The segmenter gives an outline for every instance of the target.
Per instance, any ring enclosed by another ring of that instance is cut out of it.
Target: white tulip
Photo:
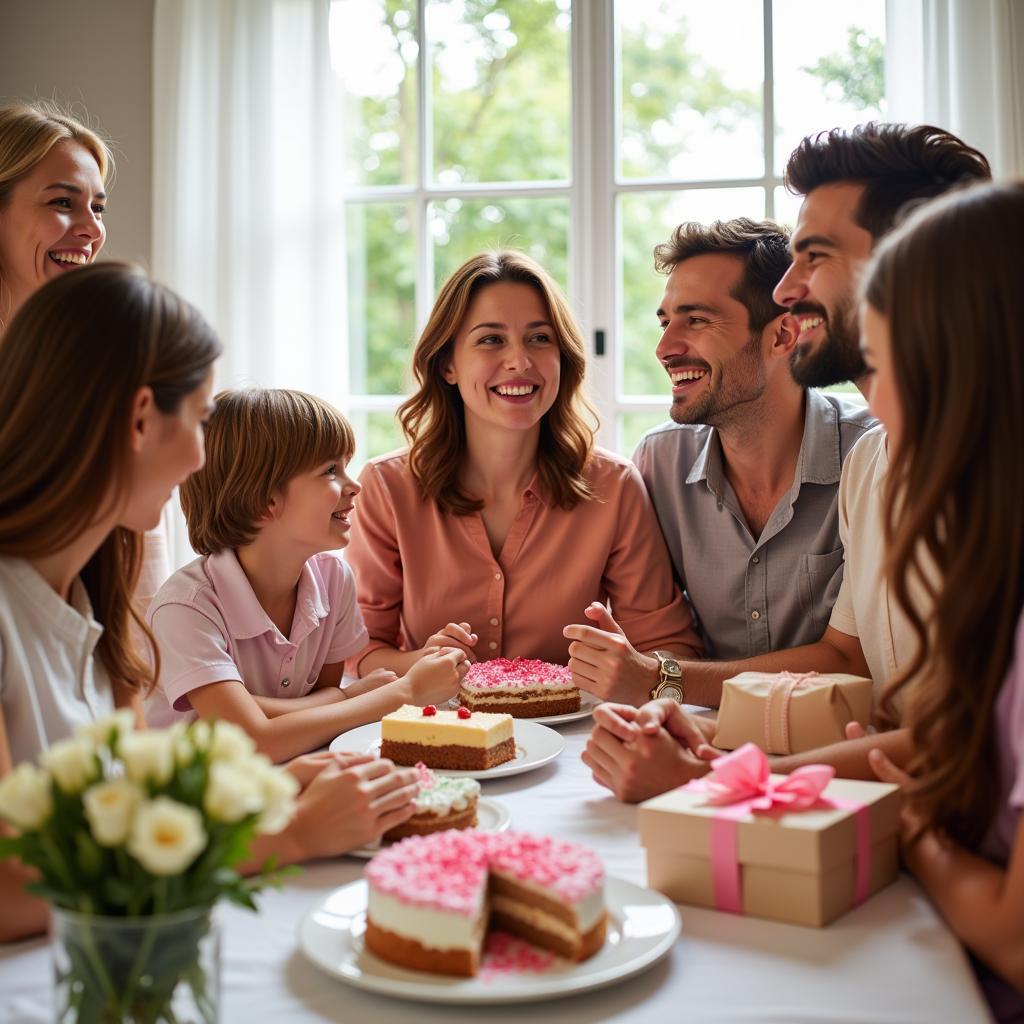
[[[249,770],[259,781],[263,793],[264,809],[257,824],[258,832],[271,834],[281,832],[290,822],[295,810],[295,800],[300,788],[298,782],[291,773],[275,766],[264,755],[256,755],[250,763]]]
[[[133,731],[135,726],[135,716],[132,710],[124,708],[116,711],[110,715],[89,723],[84,723],[76,729],[76,735],[89,741],[98,746],[109,746],[114,730],[122,738]]]
[[[126,735],[119,745],[119,754],[124,764],[127,777],[138,784],[151,780],[159,784],[167,782],[173,773],[175,765],[173,738],[168,732],[157,730],[147,730]]]
[[[255,744],[251,737],[241,728],[235,724],[223,721],[216,721],[211,728],[211,738],[209,744],[209,755],[212,761],[229,762],[240,762],[251,757],[255,751]]]
[[[110,847],[123,844],[128,835],[134,812],[145,796],[140,787],[127,779],[121,778],[95,784],[85,791],[82,798],[86,817],[93,835],[99,844]]]
[[[249,815],[258,813],[263,810],[264,803],[263,792],[259,776],[250,770],[250,765],[214,761],[210,766],[208,782],[202,805],[209,816],[215,820],[228,823],[236,822]]]
[[[0,816],[21,832],[36,831],[51,815],[53,808],[50,776],[29,762],[22,762],[0,780]]]
[[[83,737],[75,737],[58,741],[42,754],[40,760],[43,766],[51,775],[62,790],[69,794],[77,794],[99,774],[96,749],[92,742]]]
[[[206,846],[207,836],[198,810],[162,796],[143,803],[136,812],[131,828],[127,849],[146,870],[156,875],[171,875],[181,873],[187,869]]]

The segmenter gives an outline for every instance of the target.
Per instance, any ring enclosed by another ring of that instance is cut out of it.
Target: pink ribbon
[[[836,773],[832,766],[821,764],[805,766],[779,779],[772,779],[766,755],[755,744],[748,743],[712,762],[713,771],[704,778],[691,781],[684,789],[706,794],[708,804],[721,807],[710,823],[710,852],[715,905],[718,910],[742,914],[741,880],[738,853],[738,820],[750,812],[796,812],[819,806],[847,809],[854,813],[856,830],[856,868],[854,905],[861,904],[869,894],[871,867],[871,825],[867,809],[861,802],[823,797],[823,792]]]
[[[772,683],[765,703],[764,722],[764,739],[766,748],[771,749],[772,735],[772,713],[774,704],[777,698],[781,698],[782,705],[781,714],[781,754],[791,754],[789,735],[789,706],[794,690],[808,686],[810,680],[819,676],[816,671],[798,674],[782,671]]]

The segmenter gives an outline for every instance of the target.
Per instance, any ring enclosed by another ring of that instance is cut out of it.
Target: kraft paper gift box
[[[898,876],[899,787],[885,783],[832,779],[830,766],[809,766],[788,776],[768,774],[766,757],[750,744],[716,761],[712,775],[640,804],[639,831],[646,850],[648,884],[674,901],[809,926],[824,926],[891,882]],[[710,799],[721,799],[721,784],[715,782],[729,758],[743,762],[732,769],[744,777],[725,803],[710,803]],[[765,812],[750,806],[758,802],[770,806]],[[798,810],[783,802],[794,795]]]
[[[754,743],[768,754],[800,753],[845,740],[845,725],[855,720],[865,727],[869,724],[872,704],[872,682],[868,678],[841,674],[745,672],[724,681],[713,744],[720,749],[733,750],[748,742]]]

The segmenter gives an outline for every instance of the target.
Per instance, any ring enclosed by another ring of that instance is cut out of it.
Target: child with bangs
[[[350,515],[360,487],[344,473],[355,447],[351,427],[336,409],[314,396],[290,390],[247,389],[220,393],[206,429],[206,464],[180,487],[191,545],[201,556],[174,574],[154,597],[147,619],[161,650],[158,688],[147,704],[147,721],[160,726],[197,717],[225,719],[245,728],[261,751],[277,763],[322,746],[347,729],[377,720],[402,705],[438,703],[453,697],[468,666],[463,650],[439,648],[400,677],[389,671],[376,671],[341,688],[345,661],[367,646],[368,636],[356,599],[354,576],[339,551],[349,543]]]

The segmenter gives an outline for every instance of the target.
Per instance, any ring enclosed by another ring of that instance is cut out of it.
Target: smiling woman
[[[362,474],[349,558],[356,571],[360,603],[372,641],[356,661],[363,673],[374,667],[403,672],[437,647],[459,646],[473,660],[518,656],[571,665],[575,684],[607,698],[642,701],[657,682],[658,672],[637,652],[662,648],[691,656],[700,648],[689,614],[672,579],[669,558],[639,473],[628,461],[594,447],[589,405],[583,395],[584,349],[579,328],[560,289],[540,266],[520,252],[484,252],[466,262],[443,287],[412,358],[419,388],[399,413],[410,449],[371,460]],[[584,659],[567,640],[566,627],[595,641]],[[595,626],[578,625],[586,614]]]
[[[29,296],[45,282],[69,270],[92,262],[104,244],[106,232],[102,219],[106,198],[105,185],[112,162],[108,147],[97,134],[57,108],[43,103],[0,108],[0,334]]]

